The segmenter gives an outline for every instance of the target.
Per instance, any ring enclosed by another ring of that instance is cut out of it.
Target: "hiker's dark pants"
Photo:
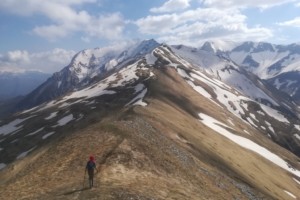
[[[94,174],[94,170],[88,170],[89,180],[89,186],[92,187],[93,187],[93,182]]]

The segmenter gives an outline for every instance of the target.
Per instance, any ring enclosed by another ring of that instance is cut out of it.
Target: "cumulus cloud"
[[[28,53],[30,52],[20,50],[10,51],[5,54],[0,56],[0,71],[39,71],[48,73],[52,73],[60,70],[64,67],[69,64],[72,58],[75,54],[75,52],[57,48],[50,51],[41,52],[37,53]]]
[[[29,56],[28,52],[26,51],[17,50],[15,51],[9,51],[6,55],[2,56],[1,60],[2,59],[4,61],[18,63],[28,63],[30,59]]]
[[[203,41],[211,39],[222,39],[239,41],[248,40],[263,40],[272,36],[272,31],[266,28],[257,26],[251,28],[247,26],[246,21],[247,17],[241,13],[239,9],[235,9],[229,8],[225,9],[211,8],[198,8],[193,10],[184,11],[186,12],[158,15],[151,15],[140,19],[135,22],[141,33],[152,35],[158,35],[159,40],[169,43],[181,43],[197,45],[203,43]]]
[[[181,10],[188,8],[190,6],[189,2],[192,0],[169,0],[166,2],[160,7],[151,8],[150,11],[155,13],[170,12]]]
[[[87,37],[95,37],[113,40],[120,38],[124,30],[125,22],[120,13],[113,13],[106,15],[92,15],[84,10],[78,10],[80,6],[86,3],[96,3],[96,0],[66,0],[62,1],[56,0],[40,1],[24,0],[20,1],[16,0],[2,0],[0,6],[0,10],[11,13],[25,16],[40,15],[49,19],[51,23],[47,25],[36,26],[32,31],[36,35],[52,40],[63,38],[75,32],[83,33]]]
[[[300,17],[297,17],[291,20],[279,23],[277,24],[283,26],[288,26],[293,27],[300,28]]]
[[[27,71],[39,71],[47,73],[53,73],[59,71],[70,63],[72,59],[77,52],[71,50],[67,50],[59,48],[52,49],[54,50],[35,53],[31,53],[27,51],[21,50],[10,51],[4,54],[0,54],[0,71],[20,72]],[[131,40],[126,40],[122,41],[117,41],[107,46],[101,48],[103,55],[107,52],[115,51],[116,52],[120,52],[137,43],[139,41]]]

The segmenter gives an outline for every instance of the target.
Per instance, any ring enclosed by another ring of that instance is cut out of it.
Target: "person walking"
[[[86,165],[85,173],[88,172],[89,180],[89,185],[91,189],[93,186],[94,171],[95,169],[97,173],[98,171],[96,167],[95,160],[94,156],[90,156],[89,159],[89,160]]]

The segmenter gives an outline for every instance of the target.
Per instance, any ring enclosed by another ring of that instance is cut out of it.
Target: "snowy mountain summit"
[[[151,39],[152,40],[146,40],[139,43],[135,44],[127,49],[125,48],[118,49],[110,48],[100,48],[90,49],[84,50],[76,54],[67,68],[73,75],[73,76],[77,77],[79,83],[85,80],[90,79],[103,73],[108,72],[124,62],[132,59],[136,59],[150,52],[159,45],[155,40]]]
[[[54,73],[54,75],[25,98],[20,104],[20,108],[28,108],[53,99],[58,97],[66,93],[90,84],[96,79],[102,78],[131,62],[144,56],[160,45],[155,40],[151,39],[136,43],[130,47],[126,46],[122,48],[115,48],[111,47],[103,48],[88,49],[81,51],[74,56],[69,65],[64,68],[60,72]]]
[[[281,91],[285,92],[292,97],[295,101],[300,102],[300,88],[299,90],[300,81],[299,83],[300,78],[299,74],[300,68],[300,44],[281,45],[277,45],[263,42],[256,43],[252,42],[246,42],[227,52],[226,52],[231,60],[240,66],[253,73],[262,79],[265,80]]]

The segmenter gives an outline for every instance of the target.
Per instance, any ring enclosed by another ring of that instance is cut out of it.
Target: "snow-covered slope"
[[[252,80],[248,73],[233,62],[222,57],[218,56],[213,52],[205,51],[201,49],[197,49],[189,47],[181,46],[174,46],[172,49],[174,52],[184,59],[194,64],[198,68],[205,71],[207,73],[212,75],[218,79],[237,89],[241,93],[246,96],[252,99],[255,99],[259,101],[266,101],[275,106],[279,106],[277,102],[265,92],[262,90],[264,84],[258,79]]]
[[[258,75],[263,79],[269,79],[286,72],[295,71],[299,71],[300,69],[299,62],[300,64],[300,45],[294,44],[289,45],[285,46],[281,45],[272,45],[274,44],[259,42],[261,43],[246,42],[230,51],[229,56],[234,62],[241,66],[247,67],[247,69],[254,73]]]
[[[298,103],[300,99],[300,93],[298,81],[300,78],[299,74],[300,68],[300,44],[280,45],[275,45],[273,44],[260,42],[260,43],[249,42],[245,42],[231,50],[226,53],[229,59],[253,73],[270,83],[278,89],[288,94],[295,99]]]
[[[19,105],[20,109],[28,108],[53,99],[72,91],[77,90],[90,84],[98,80],[106,77],[115,71],[124,66],[128,63],[133,62],[143,56],[150,52],[159,45],[155,40],[144,40],[146,41],[139,42],[129,47],[116,49],[114,48],[99,48],[83,50],[75,55],[70,64],[59,72],[56,73],[49,79],[41,85],[24,99]]]

